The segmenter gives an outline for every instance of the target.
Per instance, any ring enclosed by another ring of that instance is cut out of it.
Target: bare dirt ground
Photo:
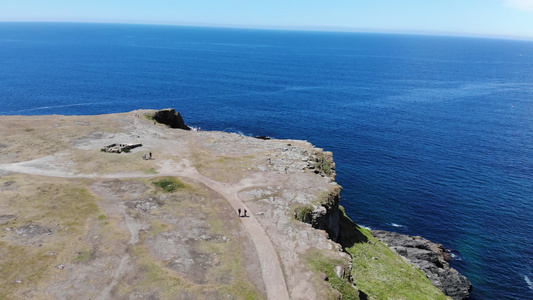
[[[80,116],[0,117],[0,131],[3,137],[0,150],[0,298],[30,299],[324,299],[333,295],[322,273],[310,268],[306,259],[307,252],[318,250],[343,261],[348,260],[328,238],[327,234],[293,219],[294,206],[309,204],[336,185],[331,178],[321,176],[308,169],[309,159],[318,150],[307,142],[280,140],[266,141],[223,132],[199,132],[171,129],[145,118],[144,114],[152,112],[139,110],[131,113],[96,116]],[[144,144],[128,153],[114,154],[100,151],[101,147],[113,143]],[[165,177],[177,178],[184,184],[174,192],[166,193],[153,183]],[[141,156],[150,151],[155,159],[145,161]],[[236,209],[247,210],[247,217],[239,217]]]

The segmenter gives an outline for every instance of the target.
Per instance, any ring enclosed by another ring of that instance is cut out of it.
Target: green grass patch
[[[352,256],[353,262],[352,274],[354,281],[360,290],[366,293],[369,297],[377,299],[408,299],[412,300],[433,299],[449,299],[438,289],[433,285],[423,272],[412,265],[404,261],[402,257],[372,235],[370,231],[357,225],[344,215],[341,221],[341,232],[345,232],[350,233],[339,237],[340,242],[348,253]]]
[[[172,193],[180,189],[186,188],[186,184],[185,184],[179,180],[178,179],[169,177],[170,178],[166,178],[153,182],[154,185],[162,189],[163,191],[168,193]]]
[[[153,113],[151,114],[146,113],[145,115],[144,113],[144,117],[149,120],[151,121],[155,121],[154,115]]]
[[[99,222],[100,221],[107,219],[107,216],[103,215],[99,215],[98,218]]]
[[[294,218],[305,223],[311,224],[312,220],[312,219],[311,215],[314,210],[313,206],[309,204],[310,205],[302,205],[298,206],[293,209],[294,213]]]
[[[347,263],[337,259],[329,258],[323,254],[318,250],[312,250],[305,254],[305,259],[315,272],[325,274],[328,279],[327,281],[332,289],[328,290],[321,290],[327,295],[321,295],[326,299],[333,299],[337,297],[335,291],[342,293],[343,299],[359,299],[359,290],[354,287],[349,281],[347,275],[343,278],[337,276],[335,269],[338,265],[347,270],[349,270]]]
[[[327,156],[323,153],[320,153],[317,157],[317,163],[316,168],[319,170],[323,171],[327,176],[331,176],[332,172],[332,162],[331,158]]]

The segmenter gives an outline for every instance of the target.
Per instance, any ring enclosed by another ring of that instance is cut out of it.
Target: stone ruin
[[[104,146],[101,150],[105,152],[112,153],[120,153],[124,151],[128,152],[130,150],[137,147],[141,147],[143,145],[141,144],[119,144],[115,143],[107,146]]]

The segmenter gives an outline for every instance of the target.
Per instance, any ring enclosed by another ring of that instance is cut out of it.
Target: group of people
[[[151,160],[152,158],[152,154],[150,151],[149,154],[144,153],[142,157],[144,160]]]
[[[241,216],[241,210],[239,207],[238,211],[239,217],[243,217],[247,217],[247,210],[245,209],[243,209],[243,215]]]

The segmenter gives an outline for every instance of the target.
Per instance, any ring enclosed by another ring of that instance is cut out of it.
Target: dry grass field
[[[326,161],[324,152],[304,141],[264,140],[223,132],[201,132],[172,129],[144,117],[155,112],[141,110],[128,113],[94,116],[0,116],[0,299],[337,299],[342,292],[344,299],[359,299],[359,289],[350,282],[350,275],[365,288],[368,295],[388,295],[372,292],[373,287],[364,285],[364,279],[350,272],[351,258],[340,245],[330,240],[327,233],[295,219],[295,208],[302,207],[320,210],[320,202],[341,190],[330,175],[333,162]],[[143,144],[127,153],[107,153],[100,149],[113,143]],[[247,210],[247,217],[239,217],[237,209]],[[316,169],[315,165],[327,166],[327,173]],[[142,159],[150,152],[154,159]],[[412,268],[406,263],[399,268]],[[350,251],[358,251],[355,244]]]

